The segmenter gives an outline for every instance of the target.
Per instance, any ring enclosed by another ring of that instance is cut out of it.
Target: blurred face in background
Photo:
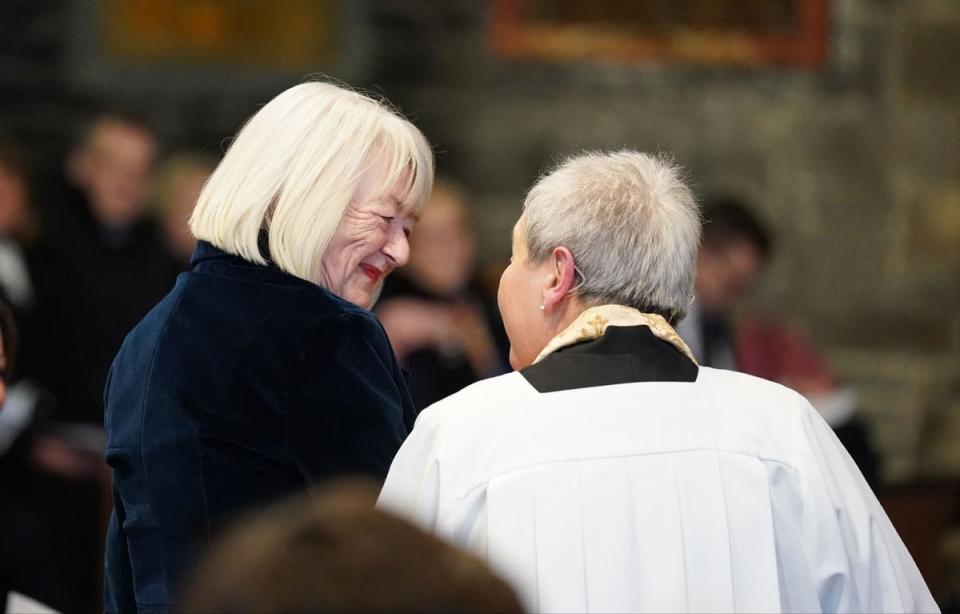
[[[157,207],[165,240],[169,249],[180,262],[185,263],[189,261],[197,241],[189,230],[188,221],[204,185],[215,167],[214,161],[182,159],[174,157],[161,169]]]
[[[29,217],[27,190],[24,179],[16,173],[6,167],[0,161],[0,236],[7,237],[17,234],[27,222]]]
[[[71,180],[87,196],[92,212],[101,224],[114,227],[130,226],[145,214],[147,199],[152,187],[156,148],[155,140],[151,134],[139,126],[119,119],[105,118],[95,123],[85,143],[71,156],[68,169]]]
[[[445,187],[441,184],[435,187],[410,240],[411,253],[407,273],[424,288],[440,295],[454,294],[464,288],[470,280],[473,269],[476,243],[471,221],[466,205],[457,191]]]
[[[760,250],[748,240],[738,239],[719,246],[702,245],[698,253],[698,265],[695,284],[697,304],[702,311],[709,314],[724,314],[733,310],[747,295],[753,289],[761,274],[766,263]]]

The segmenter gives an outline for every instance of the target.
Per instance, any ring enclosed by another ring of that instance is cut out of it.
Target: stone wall
[[[950,1],[835,0],[832,4],[828,62],[823,70],[737,69],[585,63],[505,62],[482,49],[482,30],[462,26],[471,20],[450,18],[456,26],[420,26],[446,60],[431,63],[431,76],[412,86],[400,82],[386,89],[417,113],[448,159],[444,167],[466,181],[477,197],[487,259],[503,259],[525,187],[558,155],[586,148],[630,147],[668,152],[688,168],[699,193],[733,192],[752,200],[778,233],[777,254],[757,299],[760,306],[785,313],[808,327],[842,375],[859,389],[877,441],[886,454],[885,475],[891,481],[960,473],[960,394],[960,78],[955,63],[960,54],[960,5]]]
[[[367,0],[345,3],[341,59],[332,66],[317,66],[344,80],[381,91],[416,119],[437,147],[440,170],[461,179],[472,192],[481,228],[483,260],[494,264],[508,256],[510,231],[526,188],[558,156],[583,149],[629,147],[667,152],[688,168],[698,193],[733,192],[752,200],[778,233],[777,254],[756,301],[763,307],[780,311],[804,324],[825,349],[840,373],[859,388],[879,443],[887,453],[886,476],[893,481],[937,474],[960,475],[960,418],[960,182],[960,4],[952,0],[832,0],[828,62],[823,69],[755,69],[591,62],[510,61],[493,54],[486,38],[487,4],[478,0],[414,1]],[[0,125],[28,144],[40,162],[52,160],[62,148],[79,111],[106,88],[74,74],[78,15],[92,4],[6,0],[0,8]],[[169,143],[216,150],[258,103],[296,78],[282,76],[259,87],[244,87],[225,79],[201,90],[152,87],[148,68],[146,79],[115,83],[106,90],[147,108]]]

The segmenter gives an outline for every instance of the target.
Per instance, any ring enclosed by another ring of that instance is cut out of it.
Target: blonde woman
[[[204,187],[189,223],[198,243],[190,271],[181,275],[173,289],[128,336],[113,363],[105,394],[108,462],[112,469],[114,508],[106,544],[106,611],[162,611],[176,607],[175,595],[194,552],[226,518],[333,476],[349,473],[382,477],[413,423],[414,412],[405,383],[381,326],[369,311],[385,277],[408,260],[407,238],[434,180],[432,153],[422,133],[384,104],[361,94],[327,83],[305,83],[287,90],[268,103],[247,122]]]

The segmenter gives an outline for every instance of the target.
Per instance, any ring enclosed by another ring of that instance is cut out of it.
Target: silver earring
[[[546,307],[542,304],[541,304],[537,307],[541,310],[544,310],[545,308]]]

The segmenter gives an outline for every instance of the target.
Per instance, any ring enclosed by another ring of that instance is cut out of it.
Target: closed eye
[[[390,224],[395,218],[395,216],[390,216],[386,215],[378,214],[379,217],[387,223]],[[403,227],[403,232],[406,238],[411,237],[412,229],[407,227]]]

